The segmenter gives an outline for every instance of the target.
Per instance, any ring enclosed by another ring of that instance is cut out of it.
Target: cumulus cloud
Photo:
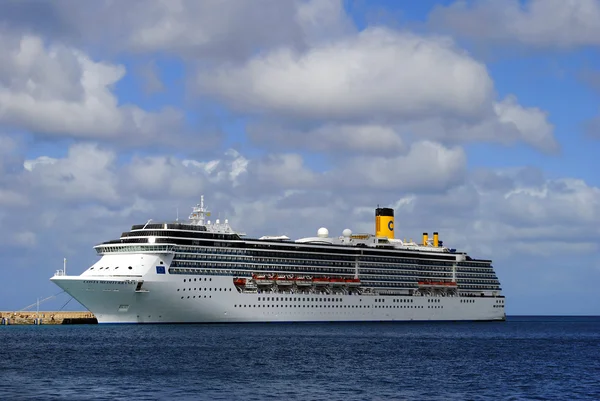
[[[52,158],[44,156],[31,160],[27,160],[24,164],[28,184],[37,190],[41,190],[48,197],[58,199],[63,202],[83,202],[91,200],[95,200],[109,204],[114,202],[119,198],[115,186],[117,179],[114,168],[116,156],[115,152],[99,149],[96,145],[86,144],[76,144],[71,147],[66,157],[61,159]]]
[[[195,59],[202,63],[227,60],[240,61],[261,49],[274,48],[285,44],[300,48],[324,38],[354,29],[344,11],[341,0],[257,0],[252,2],[233,0],[174,0],[170,1],[156,0],[117,2],[106,0],[90,3],[59,0],[42,6],[34,2],[5,2],[0,5],[0,25],[12,32],[38,34],[77,46],[92,44],[109,52],[160,53],[180,56],[188,60]]]
[[[0,124],[46,136],[63,136],[81,139],[100,139],[117,140],[121,143],[135,143],[139,146],[151,143],[161,143],[176,142],[177,135],[166,140],[164,132],[182,131],[183,126],[183,116],[181,112],[168,108],[156,113],[147,112],[134,105],[121,105],[112,91],[114,86],[125,74],[125,68],[120,65],[94,61],[82,51],[59,44],[46,45],[40,37],[30,36],[17,37],[0,35],[0,50],[5,55],[0,70]]]
[[[383,155],[390,154],[397,154],[405,148],[402,138],[392,127],[374,124],[324,124],[311,129],[303,130],[297,130],[280,125],[261,123],[263,124],[250,125],[247,130],[249,138],[255,143],[259,145],[272,148],[295,149],[304,149],[317,152],[339,153],[343,154],[354,153]]]
[[[548,153],[556,153],[560,147],[554,136],[554,127],[548,120],[548,113],[536,107],[524,107],[518,103],[515,96],[510,95],[502,100],[493,104],[493,115],[487,116],[478,121],[466,121],[462,119],[451,117],[447,118],[435,117],[419,120],[409,123],[398,125],[396,129],[400,134],[449,142],[471,142],[484,141],[508,145],[518,142],[524,142],[539,150]]]
[[[198,79],[201,91],[217,96],[228,104],[239,109],[254,111],[270,111],[303,118],[336,119],[342,120],[411,118],[449,114],[468,118],[479,115],[492,102],[493,84],[484,66],[459,50],[448,39],[435,37],[427,38],[407,33],[401,33],[382,28],[370,28],[354,36],[316,46],[301,54],[286,47],[254,58],[244,65],[202,72]]]
[[[371,189],[376,190],[416,192],[441,192],[463,181],[466,168],[466,155],[461,147],[447,148],[437,143],[426,141],[414,143],[407,154],[391,158],[358,156],[350,159],[338,169],[330,173],[339,187],[347,187],[357,190]]]
[[[568,250],[586,249],[590,252],[600,247],[595,240],[600,233],[596,223],[600,217],[600,188],[592,186],[581,180],[572,178],[548,179],[538,170],[531,167],[499,170],[482,169],[470,175],[465,184],[450,189],[444,196],[422,195],[411,197],[409,201],[398,205],[397,214],[404,221],[408,222],[407,230],[418,233],[418,224],[442,233],[454,245],[490,257],[515,257],[511,252],[533,255],[556,255]]]
[[[404,146],[400,135],[413,137],[418,140],[431,139],[452,143],[467,141],[491,141],[507,144],[522,141],[545,152],[555,152],[558,147],[547,113],[539,108],[521,106],[513,94],[496,102],[493,83],[484,65],[456,47],[452,41],[444,37],[426,37],[379,28],[370,28],[356,35],[349,35],[331,42],[322,43],[304,52],[283,48],[253,58],[245,64],[210,72],[204,71],[198,76],[201,91],[217,97],[230,106],[249,113],[254,113],[263,120],[250,126],[249,135],[256,143],[331,152],[349,150],[383,154],[397,152]],[[301,127],[310,121],[310,128]]]
[[[600,46],[600,0],[527,0],[523,2],[516,0],[497,1],[493,0],[480,0],[469,2],[460,0],[449,6],[437,6],[430,15],[430,22],[434,27],[446,29],[458,35],[481,41],[500,42],[518,42],[528,46],[543,48],[570,48],[582,46]]]

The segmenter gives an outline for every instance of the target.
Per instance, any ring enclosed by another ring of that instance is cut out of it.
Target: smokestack
[[[394,239],[394,210],[390,208],[379,208],[379,206],[376,210],[376,237],[386,237],[389,239]]]

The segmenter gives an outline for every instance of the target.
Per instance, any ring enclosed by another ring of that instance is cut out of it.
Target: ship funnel
[[[433,246],[435,247],[439,247],[439,236],[438,232],[434,232],[433,235]]]
[[[428,233],[424,232],[423,235],[423,246],[427,246],[428,242]]]
[[[390,208],[377,208],[375,212],[376,222],[376,237],[386,237],[389,239],[394,239],[394,210]]]

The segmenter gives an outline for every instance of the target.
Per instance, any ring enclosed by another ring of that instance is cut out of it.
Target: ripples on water
[[[363,400],[372,399],[433,399],[437,400],[494,399],[520,400],[525,399],[600,399],[600,318],[530,318],[520,317],[501,323],[427,323],[195,325],[85,326],[18,326],[0,327],[0,398],[12,400],[27,399],[145,399],[276,400],[299,399]]]

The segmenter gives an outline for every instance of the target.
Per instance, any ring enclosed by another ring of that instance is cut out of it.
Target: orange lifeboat
[[[359,286],[360,284],[360,279],[356,278],[349,278],[351,279],[346,279],[345,281],[348,286]]]
[[[443,287],[456,287],[458,283],[454,282],[450,282],[434,281],[420,281],[419,280],[418,285],[423,286]]]
[[[233,281],[235,286],[245,286],[246,284],[246,279],[244,278],[234,278],[234,280]]]
[[[314,277],[312,280],[314,284],[319,285],[329,285],[330,281],[331,280],[327,277]]]
[[[265,286],[272,285],[274,281],[274,277],[272,275],[258,274],[260,275],[255,274],[254,273],[253,278],[256,284],[260,286]]]
[[[282,286],[290,286],[294,283],[293,278],[293,277],[282,275],[277,275],[275,279],[276,284]]]
[[[306,277],[300,276],[298,278],[297,276],[294,280],[297,286],[308,286],[312,285],[312,281],[310,277]]]

